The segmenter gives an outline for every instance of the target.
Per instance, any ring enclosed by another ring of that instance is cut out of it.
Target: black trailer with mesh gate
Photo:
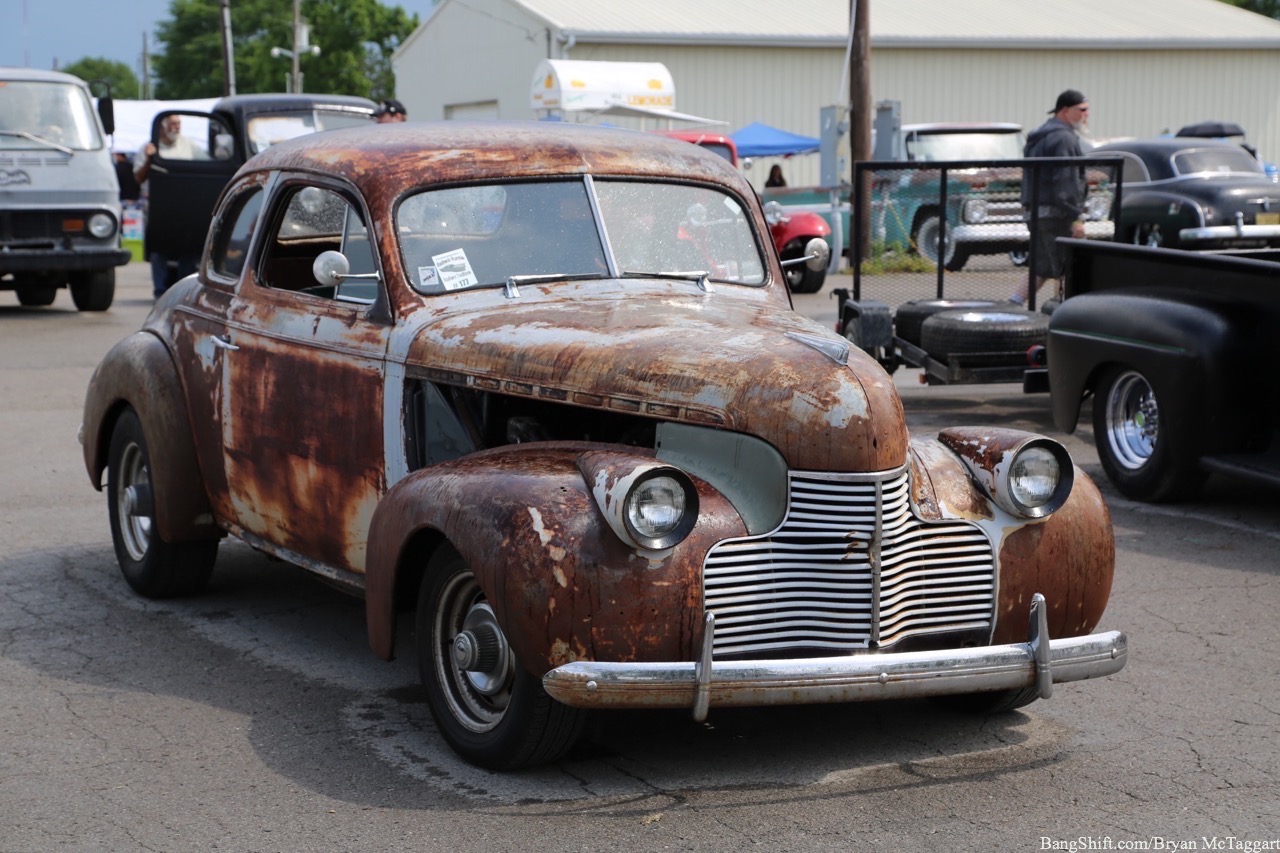
[[[1022,198],[1023,180],[1042,169],[1080,169],[1089,185],[1082,219],[1086,238],[1112,241],[1121,198],[1120,160],[1109,157],[931,162],[868,161],[855,164],[848,249],[853,269],[853,288],[833,290],[841,306],[836,330],[878,359],[890,372],[902,364],[923,369],[928,384],[1021,382],[1026,392],[1048,391],[1045,351],[1049,315],[1061,299],[1061,281],[1040,306],[1034,285],[1039,217],[1038,181],[1029,181],[1031,199]]]

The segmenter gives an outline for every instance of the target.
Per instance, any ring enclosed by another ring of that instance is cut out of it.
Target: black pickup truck
[[[1065,239],[1071,267],[1064,300],[1051,316],[1047,346],[1053,417],[1058,429],[1073,432],[1079,419],[1083,400],[1091,395],[1094,436],[1102,466],[1121,494],[1145,501],[1170,501],[1191,496],[1211,471],[1280,486],[1280,374],[1274,368],[1280,329],[1280,250],[1210,253]]]

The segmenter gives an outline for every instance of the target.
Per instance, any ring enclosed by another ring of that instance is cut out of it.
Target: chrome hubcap
[[[122,542],[132,560],[140,561],[147,555],[153,527],[150,477],[141,448],[136,444],[130,443],[121,454],[117,487],[117,511]]]
[[[1159,431],[1159,412],[1157,400],[1149,383],[1138,372],[1128,371],[1119,376],[1113,384],[1105,402],[1105,419],[1108,443],[1117,462],[1127,470],[1138,470],[1149,462],[1156,448]]]
[[[460,572],[449,581],[439,598],[434,629],[433,662],[446,699],[455,718],[468,729],[477,733],[488,732],[500,723],[510,702],[515,670],[514,656],[490,606],[483,599],[483,594],[473,575]]]

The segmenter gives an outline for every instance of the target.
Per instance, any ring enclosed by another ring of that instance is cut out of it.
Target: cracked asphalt
[[[76,314],[64,290],[50,309],[20,309],[11,293],[0,293],[0,635],[0,851],[644,850],[1044,850],[1072,842],[1117,850],[1126,845],[1280,841],[1280,493],[1214,479],[1196,503],[1153,508],[1120,499],[1103,478],[1087,431],[1064,437],[1051,428],[1047,398],[1008,387],[925,388],[906,372],[897,376],[914,429],[981,422],[1039,430],[1062,439],[1107,495],[1117,536],[1118,564],[1112,601],[1100,628],[1125,630],[1131,642],[1128,667],[1112,678],[1055,687],[1055,697],[1002,717],[983,720],[942,710],[926,702],[714,712],[702,726],[681,712],[598,714],[581,748],[557,766],[513,774],[482,772],[456,760],[439,738],[421,700],[412,652],[388,665],[368,651],[361,603],[234,542],[224,545],[207,595],[157,603],[132,595],[115,566],[103,497],[87,483],[76,437],[88,376],[107,347],[139,326],[150,302],[144,265],[122,268],[116,305],[106,314]],[[836,308],[825,292],[797,299],[798,309],[827,323]]]

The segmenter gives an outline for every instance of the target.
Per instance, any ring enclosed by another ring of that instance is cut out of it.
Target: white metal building
[[[903,121],[1015,121],[1030,129],[1043,121],[1058,92],[1068,87],[1083,90],[1091,101],[1091,135],[1097,139],[1154,135],[1198,121],[1218,119],[1241,123],[1265,160],[1280,163],[1280,22],[1212,0],[870,0],[872,98],[900,101]],[[820,107],[847,102],[849,0],[443,0],[393,57],[398,93],[413,119],[470,118],[531,119],[530,79],[542,59],[662,62],[672,73],[677,111],[723,120],[731,131],[756,120],[803,135],[818,136]],[[783,166],[792,184],[815,182],[816,158],[800,158]],[[752,169],[752,181],[762,180],[766,169]]]

